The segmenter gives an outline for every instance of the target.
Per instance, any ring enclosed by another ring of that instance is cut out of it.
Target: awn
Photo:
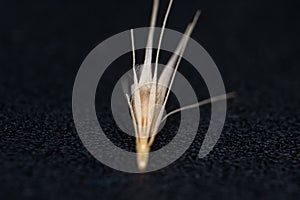
[[[174,80],[178,68],[189,38],[195,26],[201,11],[197,11],[192,22],[187,27],[184,34],[185,34],[180,41],[174,53],[168,62],[158,79],[157,75],[157,71],[160,48],[166,24],[170,10],[172,6],[173,0],[170,0],[164,19],[159,39],[159,40],[155,63],[154,72],[152,75],[152,49],[154,33],[154,27],[155,27],[158,10],[159,0],[154,0],[149,33],[148,36],[144,63],[138,76],[136,68],[134,40],[133,30],[131,28],[131,35],[133,58],[133,76],[134,82],[131,86],[131,97],[129,94],[125,94],[133,122],[136,139],[137,163],[139,170],[143,171],[146,167],[148,162],[148,157],[150,149],[161,122],[171,115],[177,112],[225,99],[231,98],[236,94],[232,93],[226,94],[204,100],[200,102],[174,110],[163,117],[164,109],[170,93],[170,89]],[[167,68],[175,69],[173,70],[168,70]],[[167,85],[169,87],[163,87]]]

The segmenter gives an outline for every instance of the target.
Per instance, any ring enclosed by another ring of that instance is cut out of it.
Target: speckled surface
[[[237,91],[239,96],[229,103],[226,123],[220,139],[212,152],[203,159],[198,159],[197,154],[208,125],[209,116],[209,106],[201,108],[202,118],[196,139],[188,151],[178,160],[166,168],[156,172],[145,174],[128,174],[116,171],[105,166],[93,158],[83,146],[76,132],[72,118],[71,101],[72,87],[78,69],[84,58],[92,48],[109,36],[133,27],[147,26],[152,1],[113,1],[108,2],[100,1],[73,2],[69,1],[0,1],[0,199],[196,199],[300,199],[300,122],[299,63],[299,17],[297,1],[275,1],[268,0],[192,1],[176,0],[170,16],[168,27],[179,31],[183,30],[197,8],[201,8],[204,12],[192,37],[203,45],[218,65],[228,91]],[[119,133],[109,115],[108,104],[100,100],[102,95],[98,94],[97,109],[101,123],[110,139],[119,146],[129,149],[134,149],[131,139]],[[177,122],[176,116],[168,121],[167,128],[162,131],[153,148],[159,148],[172,139]],[[200,78],[194,75],[193,70],[182,67],[181,72],[192,82]],[[208,97],[205,88],[200,87],[197,91],[200,99]],[[163,0],[159,17],[160,21],[167,2]],[[114,78],[107,78],[100,85],[106,85]],[[103,93],[109,95],[109,87],[105,87]],[[116,77],[122,72],[111,70]],[[125,59],[126,64],[130,65],[130,61]]]

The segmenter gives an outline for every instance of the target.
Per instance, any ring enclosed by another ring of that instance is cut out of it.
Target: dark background
[[[86,55],[100,42],[113,35],[131,28],[148,26],[152,4],[152,0],[66,1],[18,1],[0,0],[0,199],[30,198],[37,199],[210,199],[300,199],[300,115],[300,101],[299,30],[299,1],[255,0],[175,0],[167,27],[182,32],[198,8],[203,11],[192,37],[200,43],[210,54],[218,66],[223,78],[227,91],[237,91],[239,96],[229,103],[226,123],[220,139],[212,152],[203,159],[198,159],[197,154],[207,127],[209,114],[200,116],[204,118],[198,130],[198,136],[192,146],[178,161],[159,171],[145,174],[129,174],[113,170],[94,159],[84,147],[78,137],[74,126],[71,107],[72,87],[78,70]],[[117,128],[111,124],[112,119],[104,119],[106,135],[117,135]],[[168,1],[162,0],[157,25],[161,26],[162,18]],[[170,136],[166,133],[155,143],[156,147],[173,135],[170,127]],[[195,79],[192,72],[182,70],[185,76],[191,80]],[[205,95],[199,95],[199,99],[208,97]],[[202,111],[209,110],[209,106],[205,106]],[[172,121],[168,121],[169,127],[173,125]],[[103,113],[110,111],[107,106]],[[100,102],[99,107],[105,104]]]

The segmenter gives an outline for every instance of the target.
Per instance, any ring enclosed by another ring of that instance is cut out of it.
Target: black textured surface
[[[285,1],[263,0],[235,0],[223,1],[219,0],[193,1],[176,0],[169,19],[168,27],[182,32],[196,9],[201,8],[203,13],[192,37],[203,45],[215,61],[219,68],[228,91],[237,91],[240,96],[229,103],[227,120],[221,137],[213,151],[202,160],[196,157],[210,114],[202,115],[203,121],[200,125],[197,138],[189,150],[176,162],[160,171],[146,174],[128,174],[116,171],[105,166],[93,158],[83,146],[76,132],[72,118],[71,103],[72,86],[79,66],[91,49],[109,36],[133,27],[147,26],[152,2],[148,1],[60,1],[22,1],[16,2],[2,0],[0,4],[0,199],[185,199],[300,199],[300,139],[299,46],[299,2],[290,0]],[[117,130],[108,119],[103,119],[108,134],[118,144]],[[155,144],[158,149],[161,142],[168,140],[173,135],[165,133]],[[166,7],[166,1],[162,1],[158,20],[162,21],[162,14]],[[190,71],[181,68],[183,72],[191,81],[195,78]],[[209,111],[209,107],[204,107],[201,111]],[[174,123],[170,121],[169,125],[171,131]],[[206,95],[199,94],[199,98],[206,98]]]

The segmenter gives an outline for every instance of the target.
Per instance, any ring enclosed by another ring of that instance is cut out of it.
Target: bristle
[[[182,107],[174,110],[170,112],[166,115],[164,117],[161,121],[162,122],[168,118],[170,116],[176,113],[186,110],[201,106],[212,103],[219,101],[228,99],[236,97],[236,92],[231,92],[226,94],[217,96],[207,99],[201,101],[197,103]]]
[[[157,14],[158,12],[159,0],[154,0],[153,3],[153,8],[151,16],[150,28],[147,41],[144,65],[142,72],[141,72],[140,84],[143,84],[151,81],[152,77],[151,65],[152,61],[153,42],[154,34],[154,29],[156,22]]]
[[[133,68],[134,84],[135,87],[134,88],[135,90],[138,84],[138,82],[136,70],[135,64],[136,65],[135,50],[134,40],[134,36],[133,29],[131,29],[131,36],[132,50],[133,64]]]
[[[138,137],[137,123],[135,117],[134,111],[131,104],[129,95],[127,94],[125,94],[129,108],[132,118],[135,132],[135,136]]]
[[[185,46],[188,41],[188,37],[189,37],[200,15],[200,11],[198,10],[196,13],[194,18],[192,22],[187,27],[184,33],[184,35],[181,39],[172,56],[168,62],[165,68],[161,74],[159,79],[158,81],[158,85],[163,86],[170,86],[169,84],[171,80],[172,74],[176,74],[177,69],[176,68],[176,61],[180,55],[181,51],[183,55]],[[162,95],[163,97],[166,91],[166,88],[161,88]],[[179,64],[181,62],[178,62],[178,66]]]
[[[157,77],[157,72],[158,62],[160,50],[163,37],[165,28],[169,14],[173,3],[173,0],[170,0],[169,3],[164,19],[160,35],[157,51],[155,65],[154,75],[153,80],[154,78],[156,83]]]

